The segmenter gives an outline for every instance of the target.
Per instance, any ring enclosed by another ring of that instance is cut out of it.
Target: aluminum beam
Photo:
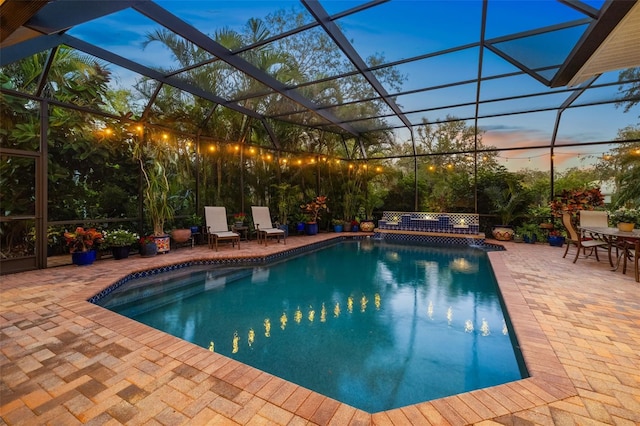
[[[219,104],[248,116],[259,119],[261,117],[258,113],[231,102],[191,84],[179,79],[172,77],[167,77],[163,74],[157,71],[125,58],[106,50],[73,37],[65,35],[60,36],[63,44],[97,57],[114,64],[144,76],[155,80],[161,83],[170,85],[184,91]]]
[[[324,9],[319,2],[312,0],[300,0],[303,4],[320,24],[327,33],[334,41],[361,74],[394,112],[399,119],[410,129],[411,124],[399,107],[391,98],[386,90],[369,69],[367,65],[342,32]]]

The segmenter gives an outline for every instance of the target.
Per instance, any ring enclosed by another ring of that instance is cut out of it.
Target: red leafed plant
[[[308,203],[300,206],[303,211],[309,215],[309,223],[316,223],[319,217],[322,210],[328,210],[327,205],[327,196],[317,196],[315,199]]]
[[[574,216],[577,211],[584,210],[591,210],[604,204],[604,197],[599,188],[590,188],[592,189],[569,190],[564,190],[550,202],[552,213],[555,217],[560,217],[565,212],[571,213]]]
[[[77,227],[74,232],[65,232],[64,236],[71,252],[84,252],[90,250],[93,246],[101,241],[103,237],[102,233],[93,228],[85,229],[82,227]]]

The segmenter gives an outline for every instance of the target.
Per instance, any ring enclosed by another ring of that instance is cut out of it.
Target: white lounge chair
[[[268,237],[277,238],[279,243],[281,237],[283,239],[283,243],[286,244],[286,235],[284,230],[274,227],[273,225],[268,207],[252,206],[252,216],[259,243],[264,241],[266,246]]]
[[[208,243],[210,250],[215,245],[216,252],[218,249],[218,241],[225,240],[230,240],[232,243],[232,247],[235,247],[236,241],[238,245],[238,249],[240,249],[240,235],[234,232],[229,231],[229,227],[227,222],[226,207],[210,206],[205,206],[205,214],[206,226],[208,234]]]

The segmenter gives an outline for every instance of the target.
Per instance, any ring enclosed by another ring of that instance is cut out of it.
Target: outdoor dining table
[[[580,229],[585,234],[589,234],[593,237],[600,238],[608,243],[609,263],[615,272],[619,267],[621,259],[623,262],[623,273],[626,273],[626,267],[627,259],[630,258],[632,248],[637,252],[640,248],[640,230],[636,229],[629,232],[621,231],[616,227],[584,227]],[[620,251],[617,257],[615,268],[611,253],[614,246]],[[638,271],[635,271],[635,275],[636,281],[639,281],[638,277],[639,275]]]

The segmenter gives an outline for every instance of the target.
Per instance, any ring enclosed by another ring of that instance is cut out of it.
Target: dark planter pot
[[[524,235],[523,238],[524,238],[524,242],[527,243],[533,244],[536,243],[537,239],[536,235],[530,235],[532,236],[526,235]]]
[[[113,258],[116,260],[124,259],[129,257],[130,251],[130,246],[121,246],[117,247],[111,247]]]
[[[351,232],[358,232],[359,230],[359,225],[352,225]]]
[[[79,266],[84,266],[93,264],[96,259],[96,250],[91,250],[83,252],[72,252],[72,263]]]
[[[343,231],[343,225],[334,225],[334,232],[339,233]]]
[[[198,226],[191,226],[190,229],[192,234],[196,234],[200,232],[200,227]]]
[[[316,222],[312,223],[306,223],[306,228],[305,228],[307,236],[308,235],[316,235],[318,232],[318,223]]]
[[[352,226],[350,222],[345,222],[343,228],[345,232],[351,232],[352,228]]]
[[[296,226],[296,231],[299,232],[304,232],[305,230],[305,223],[303,222],[298,222]]]
[[[548,239],[550,246],[558,247],[562,247],[564,245],[565,241],[565,237],[559,236],[549,236]]]
[[[282,224],[277,227],[285,232],[285,238],[289,236],[288,234],[289,230],[289,229],[288,225],[284,224]]]
[[[154,241],[154,243],[145,244],[141,245],[140,252],[141,256],[144,257],[152,257],[156,255],[158,251],[157,245]]]

